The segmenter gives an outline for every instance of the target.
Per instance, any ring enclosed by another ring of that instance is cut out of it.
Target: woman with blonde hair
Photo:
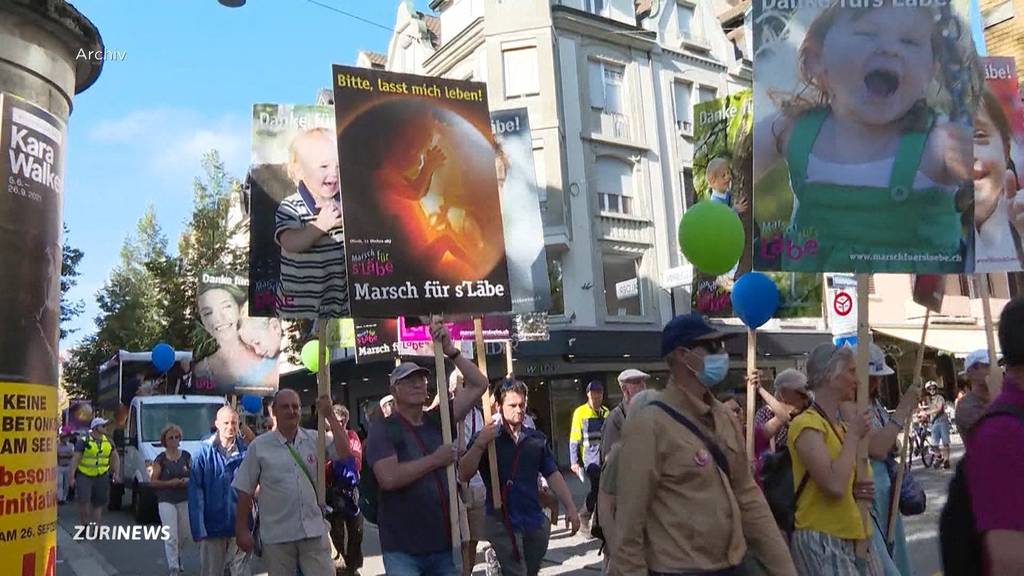
[[[789,426],[788,441],[791,453],[795,493],[795,528],[792,538],[792,556],[800,576],[828,574],[835,576],[873,576],[882,574],[875,550],[864,561],[855,554],[855,545],[869,537],[858,507],[857,500],[873,501],[873,484],[870,478],[855,478],[856,459],[859,447],[868,440],[871,428],[867,413],[858,412],[855,403],[857,385],[856,362],[851,348],[825,343],[811,350],[806,367],[808,388],[814,393],[814,400],[809,408],[793,419]]]
[[[169,575],[176,576],[185,572],[181,563],[181,549],[183,544],[191,541],[188,507],[187,487],[191,470],[191,454],[179,448],[182,437],[182,428],[170,422],[160,432],[160,443],[166,450],[157,456],[153,463],[149,482],[157,495],[159,516],[163,525],[168,527],[169,534],[164,543]]]

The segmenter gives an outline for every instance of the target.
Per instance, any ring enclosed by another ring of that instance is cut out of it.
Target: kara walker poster
[[[256,104],[253,108],[253,152],[248,184],[250,188],[250,264],[249,281],[250,313],[254,316],[275,316],[292,319],[339,318],[348,315],[348,300],[344,254],[344,230],[342,225],[336,141],[332,108],[325,106]]]
[[[380,318],[404,315],[510,312],[512,308],[496,168],[497,163],[484,84],[402,74],[334,65],[333,80],[349,290],[352,315],[357,318]]]
[[[910,2],[902,0],[753,0],[754,66],[754,269],[766,271],[959,274],[974,254],[971,123],[981,89],[969,27],[963,18],[967,1]]]

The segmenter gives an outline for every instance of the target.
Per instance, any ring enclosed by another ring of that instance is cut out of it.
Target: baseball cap
[[[604,388],[603,384],[599,381],[595,380],[588,383],[586,390],[587,392],[594,391],[602,391],[603,393]]]
[[[965,375],[967,371],[977,364],[989,365],[990,361],[989,355],[987,349],[978,349],[969,353],[964,362],[964,369],[960,373],[960,375]]]
[[[646,373],[636,369],[627,369],[618,374],[617,381],[620,383],[631,380],[640,379],[649,379],[650,375]]]
[[[719,340],[727,338],[733,335],[716,330],[707,323],[703,316],[695,312],[674,317],[665,327],[662,332],[661,351],[661,357],[667,356],[679,346],[690,347],[694,342]]]
[[[893,369],[886,364],[884,352],[878,345],[871,343],[869,347],[869,354],[868,371],[870,376],[887,376],[896,373]],[[856,345],[854,349],[856,352]]]
[[[938,384],[935,380],[930,380],[925,384],[925,388],[927,389],[934,388],[938,388]]]
[[[394,396],[389,394],[380,399],[379,404],[380,407],[382,408],[387,404],[394,401]]]
[[[429,375],[431,371],[412,362],[404,362],[395,368],[395,370],[389,375],[390,384],[394,385],[400,380],[418,372],[423,372]]]
[[[91,422],[90,429],[94,429],[101,426],[106,425],[109,421],[106,419],[99,417],[95,417]]]

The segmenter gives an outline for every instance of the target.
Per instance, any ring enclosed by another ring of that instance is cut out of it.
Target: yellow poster
[[[57,511],[56,490],[56,437],[59,424],[56,387],[52,386],[0,382],[0,573],[15,576],[51,576],[55,575]]]

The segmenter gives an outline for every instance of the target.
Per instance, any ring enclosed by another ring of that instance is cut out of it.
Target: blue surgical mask
[[[728,353],[719,353],[705,356],[703,359],[703,370],[695,375],[702,384],[710,388],[722,382],[725,378],[728,372],[729,366],[729,357]]]

